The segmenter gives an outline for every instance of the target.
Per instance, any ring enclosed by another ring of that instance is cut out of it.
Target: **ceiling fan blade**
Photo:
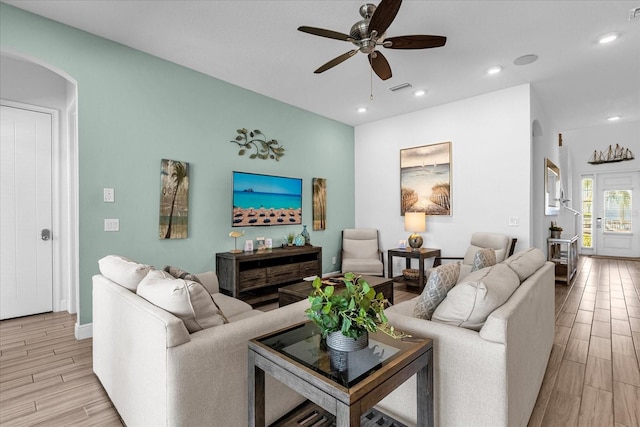
[[[378,51],[376,51],[368,55],[371,66],[373,70],[382,80],[386,80],[392,77],[392,74],[390,66],[388,62],[382,53]]]
[[[300,26],[298,29],[299,31],[319,36],[345,41],[353,41],[354,39],[350,36],[345,34],[330,30],[320,28],[305,26]]]
[[[385,39],[383,46],[392,49],[421,49],[441,47],[445,45],[447,38],[443,36],[421,35],[412,35],[408,36],[403,36],[393,37]],[[391,45],[387,45],[387,42],[391,42]]]
[[[352,50],[345,53],[329,61],[314,71],[314,73],[318,74],[323,72],[343,62],[356,54],[359,50]]]
[[[388,28],[395,18],[398,12],[402,2],[402,0],[382,0],[376,9],[371,19],[368,27],[370,31],[376,30],[379,37],[380,36],[385,33]]]

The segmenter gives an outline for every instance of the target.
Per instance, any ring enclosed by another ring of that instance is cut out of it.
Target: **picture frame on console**
[[[419,146],[400,150],[401,215],[408,211],[417,212],[423,212],[428,215],[452,216],[452,206],[451,184],[452,176],[452,142],[443,142],[435,144]]]

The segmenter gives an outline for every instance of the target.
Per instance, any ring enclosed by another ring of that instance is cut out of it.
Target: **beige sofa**
[[[545,261],[541,251],[534,249],[516,254],[504,261],[516,270],[521,283],[506,302],[490,314],[479,331],[414,317],[413,311],[417,298],[396,305],[385,310],[393,326],[413,335],[432,338],[434,342],[434,391],[435,425],[440,427],[467,426],[515,427],[527,425],[543,379],[554,338],[554,264]],[[415,376],[378,404],[384,412],[409,425],[416,424],[416,384]]]
[[[305,320],[304,311],[308,304],[305,300],[267,313],[255,310],[239,300],[217,293],[217,280],[213,272],[198,276],[228,319],[229,323],[189,333],[181,319],[142,298],[132,290],[146,272],[139,270],[109,275],[119,283],[100,274],[93,276],[93,369],[127,426],[243,426],[247,424],[247,341],[253,338]],[[302,402],[302,397],[268,376],[266,397],[267,421],[272,422]]]

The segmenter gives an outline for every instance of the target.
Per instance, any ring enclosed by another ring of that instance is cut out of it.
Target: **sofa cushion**
[[[435,310],[444,299],[451,288],[456,284],[460,271],[460,267],[459,263],[449,263],[436,267],[430,275],[427,283],[414,308],[414,316],[423,319],[430,320]]]
[[[496,254],[494,248],[485,248],[479,250],[475,253],[471,270],[472,272],[488,267],[492,266],[496,264]]]
[[[228,320],[229,322],[233,321],[233,318],[243,313],[253,310],[252,306],[245,302],[233,297],[225,295],[221,293],[215,293],[211,295],[214,301],[214,302],[224,314],[224,315]]]
[[[135,292],[139,284],[145,277],[149,271],[153,270],[153,266],[138,263],[122,256],[114,255],[107,255],[98,261],[100,273],[112,281],[130,290]]]
[[[543,266],[546,261],[545,254],[538,248],[533,247],[515,254],[504,261],[504,263],[512,269],[518,276],[521,283],[536,271]]]
[[[432,320],[474,330],[480,330],[489,315],[497,308],[506,302],[520,284],[518,277],[514,271],[504,264],[497,265],[470,273],[463,281],[452,288],[433,314]]]
[[[151,303],[173,314],[184,322],[186,328],[191,333],[211,327],[224,324],[224,318],[210,295],[202,285],[196,282],[176,279],[166,272],[155,270],[150,272],[139,284],[137,294]]]

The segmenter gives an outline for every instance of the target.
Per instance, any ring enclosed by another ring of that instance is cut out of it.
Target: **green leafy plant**
[[[256,129],[252,131],[251,132],[244,128],[236,130],[238,134],[232,142],[237,144],[241,147],[237,155],[244,155],[247,150],[254,150],[256,151],[248,156],[252,159],[258,158],[266,160],[270,158],[279,161],[282,156],[284,156],[285,148],[279,145],[278,141],[274,139],[267,141],[265,136],[260,130]]]
[[[558,224],[554,221],[551,221],[551,225],[549,228],[550,231],[563,231],[563,228],[557,225]]]
[[[384,312],[385,299],[382,293],[377,293],[361,276],[357,276],[353,273],[346,273],[343,280],[345,285],[344,289],[338,290],[333,286],[329,285],[322,288],[322,280],[318,277],[313,281],[314,292],[308,297],[311,307],[305,311],[306,316],[318,326],[324,338],[332,332],[341,332],[345,337],[358,338],[366,331],[373,332],[379,330],[397,338],[409,336],[403,333],[398,333],[388,324],[388,320]]]
[[[295,238],[295,234],[291,232],[287,236],[287,242],[290,244],[292,244]]]

